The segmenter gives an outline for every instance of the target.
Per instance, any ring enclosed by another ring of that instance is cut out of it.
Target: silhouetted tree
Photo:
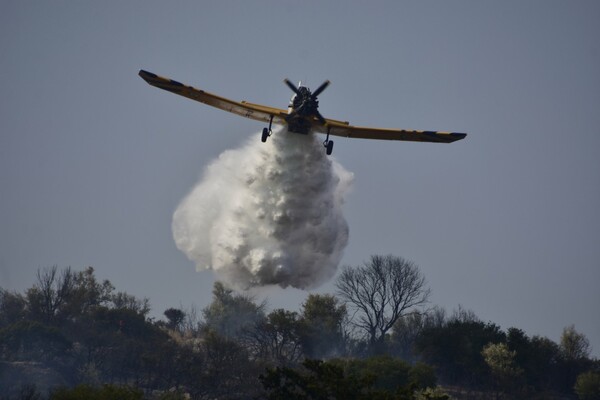
[[[0,288],[0,329],[17,322],[25,318],[26,307],[27,303],[25,298],[20,293],[12,292]]]
[[[334,359],[325,361],[306,359],[300,367],[293,368],[289,367],[270,368],[259,378],[268,394],[267,398],[280,400],[307,399],[363,399],[412,400],[419,389],[435,385],[435,378],[432,368],[421,365],[413,369],[406,363],[400,360],[385,356],[377,356],[362,360],[358,359]],[[440,399],[445,397],[435,397]]]
[[[114,287],[107,279],[99,283],[95,276],[93,267],[90,266],[83,270],[73,273],[73,284],[70,295],[68,296],[65,308],[70,317],[76,317],[91,311],[94,307],[105,306],[110,302]]]
[[[389,353],[398,356],[404,360],[413,363],[418,361],[419,357],[415,349],[415,342],[424,329],[442,326],[445,322],[445,311],[441,308],[435,307],[425,313],[417,312],[408,313],[400,317],[393,326],[389,344]]]
[[[303,304],[299,321],[301,325],[300,332],[300,338],[305,356],[312,358],[326,358],[334,356],[340,356],[344,354],[346,350],[346,344],[347,334],[345,331],[345,324],[348,318],[346,306],[340,303],[336,297],[331,295],[310,294]]]
[[[489,377],[489,369],[485,362],[481,352],[488,343],[505,343],[505,335],[499,327],[492,323],[484,323],[471,312],[460,310],[441,326],[424,329],[415,342],[416,348],[423,361],[437,368],[439,376],[444,379],[446,383],[457,384],[463,384],[471,387],[485,385]]]
[[[67,350],[71,348],[72,344],[62,333],[59,329],[53,326],[48,326],[36,321],[20,321],[0,330],[0,358],[4,360],[19,361],[51,361],[64,356]]]
[[[259,370],[249,357],[248,351],[236,341],[211,331],[205,335],[201,348],[204,360],[204,364],[199,376],[195,377],[201,382],[197,389],[202,398],[213,399],[217,398],[224,399],[252,398],[257,396],[259,387],[258,380]]]
[[[173,308],[168,309],[163,312],[167,319],[167,328],[175,330],[180,330],[182,324],[184,320],[186,315],[182,310]]]
[[[260,380],[267,393],[268,400],[343,399],[351,400],[376,399],[393,399],[388,393],[384,394],[373,389],[373,377],[369,376],[365,378],[358,379],[346,376],[342,367],[329,362],[324,362],[317,360],[305,360],[301,368],[297,369],[288,367],[278,367],[274,369],[267,369],[266,373],[260,376]]]
[[[114,309],[126,309],[141,315],[145,317],[151,310],[149,299],[146,298],[140,299],[132,295],[128,294],[124,292],[118,292],[118,293],[111,295],[111,301]]]
[[[348,266],[344,267],[336,282],[337,293],[341,298],[356,314],[353,323],[367,335],[372,351],[381,353],[386,334],[403,314],[426,303],[430,293],[424,278],[415,264],[400,257],[389,256],[372,256],[370,261],[361,266],[353,267]]]
[[[297,313],[288,311],[283,309],[276,309],[270,313],[264,318],[255,323],[253,327],[247,328],[244,343],[251,351],[256,358],[279,366],[293,365],[299,362],[303,355],[300,337],[301,325],[298,319]]]
[[[236,338],[241,336],[244,329],[251,326],[258,321],[264,318],[264,312],[265,304],[256,304],[253,298],[249,296],[235,293],[234,291],[225,287],[222,283],[218,281],[214,283],[213,292],[213,301],[203,310],[204,322],[204,326],[206,330],[213,331],[222,336],[230,338]]]
[[[70,268],[66,268],[59,272],[58,267],[54,266],[42,270],[38,269],[37,274],[37,283],[27,291],[26,296],[28,304],[28,308],[31,318],[46,324],[59,324],[62,320],[61,312],[72,294],[75,283],[75,279],[74,274]]]

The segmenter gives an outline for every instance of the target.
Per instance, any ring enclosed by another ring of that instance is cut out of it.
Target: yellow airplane
[[[333,148],[333,141],[329,139],[329,135],[354,138],[427,142],[449,143],[466,138],[466,133],[373,128],[354,126],[345,121],[341,121],[325,118],[319,113],[317,96],[323,92],[331,82],[326,81],[313,92],[301,84],[296,87],[287,78],[283,81],[294,93],[287,110],[265,106],[244,101],[239,102],[230,100],[158,75],[141,69],[138,74],[149,84],[174,93],[244,117],[269,123],[263,130],[261,139],[264,143],[272,133],[272,124],[287,125],[288,131],[301,134],[307,134],[312,131],[327,134],[324,144],[327,155],[331,155]]]

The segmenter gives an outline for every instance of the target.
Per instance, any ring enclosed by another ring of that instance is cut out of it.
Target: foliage
[[[25,310],[27,303],[25,299],[21,294],[7,291],[1,288],[0,289],[0,329],[21,320],[25,314]]]
[[[204,321],[204,326],[207,331],[212,331],[226,337],[237,338],[241,336],[246,328],[252,325],[264,317],[264,312],[265,304],[255,304],[253,298],[249,296],[235,293],[234,291],[225,287],[223,283],[219,282],[215,282],[213,289],[213,301],[203,311]]]
[[[334,359],[326,361],[306,359],[299,368],[284,367],[270,368],[260,379],[270,399],[413,399],[413,395],[430,385],[435,387],[435,377],[431,368],[420,365],[415,368],[401,360],[387,356],[376,356],[366,359]]]
[[[86,385],[80,385],[73,388],[60,388],[55,390],[50,396],[50,400],[139,400],[143,399],[143,393],[140,389],[124,386],[105,385],[99,388]]]
[[[578,375],[575,386],[575,391],[581,400],[600,400],[600,372],[589,371]]]
[[[561,336],[560,343],[560,349],[564,358],[568,360],[578,360],[588,358],[590,351],[590,344],[585,335],[576,331],[574,325],[565,327]]]
[[[441,377],[446,382],[451,384],[464,383],[475,387],[484,385],[489,378],[489,370],[481,353],[482,349],[489,343],[500,343],[505,341],[505,335],[498,326],[492,323],[483,323],[473,313],[460,311],[440,326],[434,326],[423,330],[416,341],[416,348],[423,360],[437,368]]]
[[[417,362],[419,363],[414,364],[409,372],[409,381],[414,387],[419,388],[431,388],[436,387],[437,383],[437,377],[434,368],[431,366],[421,362]]]
[[[124,309],[129,310],[135,313],[145,317],[150,311],[150,306],[148,298],[140,299],[136,298],[136,297],[123,292],[119,292],[112,295],[110,300],[116,309]]]
[[[354,379],[370,381],[374,388],[393,391],[413,383],[410,380],[410,365],[399,359],[388,356],[374,356],[366,359],[356,359],[334,360],[334,363],[343,366],[346,374]]]
[[[389,339],[388,348],[389,353],[399,357],[410,362],[415,362],[419,360],[419,356],[416,351],[415,344],[417,339],[422,333],[426,329],[437,327],[441,327],[445,321],[445,311],[437,306],[425,312],[411,312],[400,317],[396,322],[392,328],[392,332]]]
[[[600,361],[589,359],[590,342],[572,326],[565,328],[559,344],[540,336],[529,337],[521,330],[512,327],[505,332],[492,322],[483,322],[473,312],[460,308],[448,318],[442,308],[433,308],[425,312],[398,301],[401,285],[385,286],[393,281],[392,276],[382,277],[378,274],[399,258],[374,256],[365,268],[371,275],[359,281],[345,280],[363,285],[370,278],[377,290],[354,292],[374,297],[371,303],[379,306],[365,311],[342,295],[309,295],[298,312],[282,309],[265,312],[265,304],[215,283],[212,302],[200,313],[194,309],[170,308],[164,311],[165,321],[149,320],[150,302],[116,290],[108,280],[99,281],[91,267],[78,271],[53,267],[39,271],[34,285],[22,294],[0,289],[0,397],[40,399],[42,393],[52,393],[53,398],[138,398],[142,392],[164,399],[303,398],[328,399],[448,399],[448,395],[436,388],[437,381],[454,386],[453,394],[475,390],[483,396],[506,394],[515,398],[549,398],[574,396],[575,391],[581,398],[598,398]],[[374,318],[375,340],[359,322],[368,320],[370,314]],[[417,285],[422,291],[415,301],[421,302],[428,293],[417,270]],[[358,330],[352,331],[347,309],[355,314]]]
[[[347,320],[347,309],[345,305],[340,303],[338,299],[332,295],[310,294],[302,305],[302,309],[299,321],[301,325],[300,338],[304,354],[309,358],[326,358],[343,355],[346,349],[347,334],[344,329],[344,325]]]
[[[516,392],[519,386],[519,382],[523,372],[524,371],[515,365],[515,361],[516,351],[510,351],[506,343],[489,343],[482,349],[482,354],[486,363],[491,369],[493,383],[492,384],[498,393],[509,392]]]
[[[48,326],[38,322],[32,321],[20,321],[0,330],[0,354],[3,360],[20,361],[39,360],[50,361],[62,356],[67,350],[71,348],[72,344],[57,328]]]
[[[231,338],[225,337],[213,332],[208,332],[201,347],[204,358],[204,362],[195,379],[200,380],[199,390],[204,392],[206,397],[223,399],[244,397],[245,393],[249,397],[255,394],[258,383],[258,371],[250,358],[247,349]]]
[[[184,320],[186,315],[181,309],[170,308],[166,310],[165,309],[164,314],[168,321],[166,326],[170,329],[175,330],[179,330],[181,325]]]
[[[429,387],[422,390],[417,391],[415,394],[414,400],[449,400],[452,398],[441,389],[439,388],[433,388]]]
[[[268,316],[257,321],[253,327],[246,329],[246,343],[253,353],[257,358],[271,362],[277,365],[292,365],[297,363],[301,360],[303,353],[300,338],[301,325],[298,319],[298,314],[282,309],[275,309]]]
[[[490,343],[483,347],[482,354],[486,363],[491,369],[494,374],[502,378],[509,379],[514,379],[522,373],[521,369],[515,366],[515,361],[516,351],[510,351],[505,343]]]
[[[301,370],[285,367],[278,367],[274,369],[268,369],[266,373],[260,376],[260,380],[267,393],[268,400],[332,399],[346,399],[351,400],[374,399],[392,399],[393,397],[373,388],[373,380],[371,376],[358,378],[347,376],[341,367],[332,363],[308,359],[303,362]]]

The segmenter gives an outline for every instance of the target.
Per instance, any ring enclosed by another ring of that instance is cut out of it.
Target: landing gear
[[[332,153],[334,143],[333,141],[329,139],[330,132],[330,128],[328,128],[327,132],[327,136],[325,142],[324,140],[323,144],[326,149],[326,153],[327,155],[331,155]]]
[[[274,116],[272,115],[270,116],[269,127],[267,128],[263,128],[262,133],[261,140],[263,143],[266,142],[268,137],[271,136],[272,132],[272,123]]]
[[[332,153],[334,142],[331,140],[330,140],[326,142],[326,153],[327,155],[331,155]]]

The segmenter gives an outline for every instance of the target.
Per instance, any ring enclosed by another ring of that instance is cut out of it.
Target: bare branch
[[[426,303],[431,292],[426,286],[426,281],[415,264],[402,258],[390,255],[384,256],[374,255],[368,262],[361,266],[355,267],[345,266],[336,283],[337,293],[350,307],[358,318],[353,324],[366,332],[372,345],[383,341],[385,335],[402,315]]]

